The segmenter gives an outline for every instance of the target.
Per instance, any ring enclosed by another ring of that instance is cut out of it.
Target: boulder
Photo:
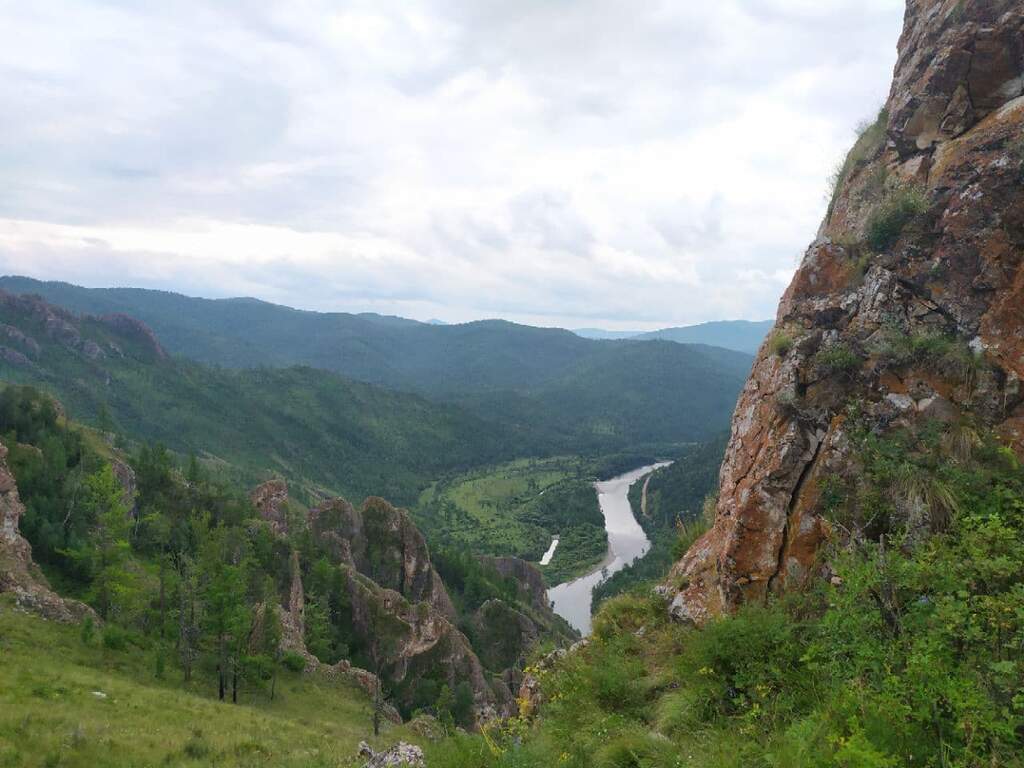
[[[382,752],[376,752],[365,742],[360,742],[359,749],[359,757],[366,760],[363,768],[383,768],[403,766],[410,768],[427,768],[423,753],[420,747],[402,742]]]

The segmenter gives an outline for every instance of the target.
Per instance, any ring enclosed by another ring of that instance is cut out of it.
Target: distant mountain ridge
[[[703,344],[751,354],[755,354],[774,324],[772,320],[758,321],[735,320],[733,321],[713,321],[691,326],[672,327],[648,332],[632,331],[609,331],[593,328],[576,329],[572,331],[581,337],[596,340],[632,340],[636,341],[659,340],[673,341],[678,343]]]
[[[124,314],[149,325],[168,354],[227,369],[308,367],[333,372],[350,379],[454,405],[486,422],[501,425],[506,438],[531,453],[625,450],[654,443],[681,443],[704,439],[724,428],[752,359],[749,355],[715,347],[662,342],[598,341],[583,339],[567,330],[528,327],[496,319],[456,325],[432,325],[395,317],[300,311],[252,299],[198,299],[160,291],[127,288],[88,289],[68,284],[9,277],[0,279],[0,288],[19,294],[34,294],[55,305],[90,315]]]

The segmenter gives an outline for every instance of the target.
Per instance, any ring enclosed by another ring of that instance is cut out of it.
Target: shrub
[[[611,598],[605,602],[593,620],[593,635],[600,639],[608,639],[625,632],[633,632],[645,626],[659,621],[664,607],[660,600],[651,598],[648,594],[641,595],[625,594]]]
[[[902,186],[892,190],[869,214],[866,225],[866,241],[873,250],[881,252],[893,245],[899,238],[905,227],[918,216],[927,210],[928,204],[926,195],[920,188],[912,186]]]
[[[301,655],[293,651],[286,651],[283,655],[281,661],[284,667],[290,671],[295,673],[299,673],[303,672],[306,666],[306,659]]]
[[[84,645],[92,645],[95,638],[96,630],[95,623],[92,617],[87,615],[81,624],[80,635],[81,640]]]
[[[122,651],[126,649],[129,643],[129,633],[124,629],[114,624],[107,624],[104,628],[102,635],[102,642],[104,647],[109,650],[116,651]]]
[[[772,353],[779,357],[785,357],[792,348],[794,343],[792,336],[782,329],[778,329],[772,332],[769,342],[769,348]]]
[[[814,357],[814,364],[819,371],[826,374],[849,374],[861,367],[862,359],[849,346],[843,343],[837,343],[820,350]]]
[[[673,544],[673,556],[677,560],[684,556],[694,543],[709,530],[710,524],[704,516],[701,519],[685,522],[681,520],[677,523],[676,530],[676,538]],[[712,523],[714,513],[712,511]]]
[[[596,768],[669,768],[678,764],[675,751],[671,742],[661,737],[647,733],[638,732],[623,735],[614,740],[596,754],[594,764]]]

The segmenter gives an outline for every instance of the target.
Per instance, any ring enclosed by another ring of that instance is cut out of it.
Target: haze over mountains
[[[713,321],[690,326],[666,328],[648,332],[634,331],[610,331],[594,328],[574,329],[575,333],[585,338],[615,340],[665,340],[680,343],[703,344],[749,353],[755,354],[774,324],[772,320],[758,321],[736,320],[732,321]]]

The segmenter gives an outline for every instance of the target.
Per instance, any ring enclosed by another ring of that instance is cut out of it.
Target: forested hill
[[[307,365],[333,371],[359,380],[434,397],[499,390],[531,391],[573,376],[578,370],[611,366],[627,354],[634,360],[637,353],[627,342],[593,341],[562,329],[530,327],[499,320],[490,320],[442,326],[374,314],[325,313],[302,311],[253,299],[200,299],[167,292],[132,288],[90,289],[59,282],[46,282],[11,276],[0,278],[0,288],[16,294],[34,294],[75,312],[97,315],[123,312],[149,325],[172,354],[226,367]],[[701,362],[709,355],[727,372],[745,377],[752,361],[748,356],[733,352],[713,352],[681,346],[642,345],[644,358],[669,366],[691,360]]]
[[[393,392],[310,368],[262,369],[235,371],[213,368],[169,356],[145,326],[125,316],[78,317],[35,298],[0,293],[0,380],[39,385],[52,392],[76,418],[141,441],[158,441],[181,453],[193,452],[250,482],[275,471],[305,485],[360,499],[368,495],[384,495],[406,504],[437,474],[502,458],[516,452],[506,431],[450,405],[433,403],[414,395]]]
[[[494,426],[498,441],[518,455],[619,451],[657,444],[700,441],[725,428],[752,359],[743,353],[700,345],[596,341],[583,339],[565,330],[533,328],[496,320],[444,327],[384,316],[304,312],[249,299],[208,300],[139,289],[86,289],[63,283],[43,283],[23,278],[2,278],[0,285],[16,292],[32,292],[72,312],[99,315],[120,311],[149,325],[170,354],[229,369],[249,366],[282,367],[298,365],[333,371],[346,377],[450,404]],[[307,371],[302,376],[320,381],[317,374]]]

